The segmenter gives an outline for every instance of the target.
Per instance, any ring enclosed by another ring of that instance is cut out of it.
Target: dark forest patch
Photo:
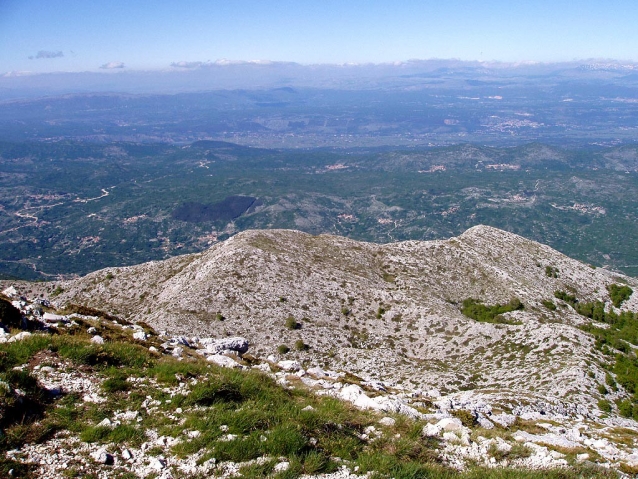
[[[220,202],[212,204],[205,204],[194,202],[189,202],[185,203],[176,209],[173,213],[173,218],[181,221],[197,223],[221,221],[230,221],[242,215],[259,200],[257,198],[248,196],[230,196]]]

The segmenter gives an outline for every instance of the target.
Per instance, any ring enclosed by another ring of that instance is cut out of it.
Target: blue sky
[[[316,0],[312,1],[196,0],[167,1],[121,0],[0,0],[0,71],[82,71],[162,69],[175,62],[214,61],[218,59],[292,61],[300,63],[392,62],[411,59],[456,58],[463,60],[532,61],[564,61],[593,58],[610,58],[638,61],[638,3],[634,0],[581,1],[541,0],[530,2],[492,0],[380,1]]]

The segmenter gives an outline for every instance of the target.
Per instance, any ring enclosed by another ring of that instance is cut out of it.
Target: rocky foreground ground
[[[4,328],[0,333],[0,356],[3,368],[3,473],[10,477],[157,477],[166,478],[193,477],[274,476],[282,478],[304,475],[338,478],[365,476],[376,473],[389,477],[490,477],[490,471],[505,471],[507,477],[551,477],[559,469],[563,477],[613,477],[638,473],[638,429],[634,421],[582,405],[535,397],[526,404],[513,394],[509,400],[503,390],[459,391],[452,393],[362,377],[344,367],[329,368],[301,350],[260,355],[253,341],[239,336],[174,335],[85,307],[58,308],[45,295],[28,293],[35,286],[19,282],[4,290],[4,296],[20,309],[28,330]],[[24,411],[36,391],[44,408],[32,417]],[[11,418],[18,410],[23,412],[22,424]],[[24,379],[23,373],[37,380],[36,385]]]

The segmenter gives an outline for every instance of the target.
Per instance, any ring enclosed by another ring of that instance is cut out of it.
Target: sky
[[[271,1],[267,0],[126,0],[0,0],[0,73],[13,71],[52,72],[151,70],[192,67],[198,63],[226,59],[236,61],[287,61],[305,64],[328,63],[381,63],[431,58],[513,62],[529,61],[550,62],[597,58],[638,61],[638,2],[634,0],[527,1],[511,0],[396,0],[392,1],[356,0]]]

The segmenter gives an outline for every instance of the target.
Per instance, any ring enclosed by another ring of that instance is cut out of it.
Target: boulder
[[[124,449],[121,455],[124,460],[129,460],[133,459],[133,455],[129,449]]]
[[[294,360],[282,360],[277,363],[277,366],[284,370],[284,371],[291,372],[295,372],[301,370],[301,364],[298,362]]]
[[[506,428],[514,424],[516,420],[516,416],[509,414],[503,413],[499,414],[490,416],[490,420],[500,426]]]
[[[187,337],[181,336],[176,336],[178,337],[173,337],[168,341],[168,345],[171,346],[175,347],[176,346],[181,346],[179,345],[191,348],[191,344]]]
[[[9,287],[2,291],[3,292],[1,293],[10,298],[17,297],[18,295],[18,293],[15,287],[11,286]]]
[[[442,429],[438,424],[432,424],[428,423],[423,427],[422,431],[422,435],[425,437],[438,437],[441,435]]]
[[[382,382],[378,381],[366,381],[362,383],[362,385],[371,389],[375,391],[386,392],[387,390],[385,386]]]
[[[184,351],[185,350],[181,347],[175,347],[172,352],[172,356],[177,357],[177,358],[181,357]]]
[[[286,461],[282,462],[280,462],[275,465],[272,472],[277,473],[284,472],[288,470],[290,466],[290,463]]]
[[[386,416],[379,420],[379,424],[390,427],[394,426],[396,424],[396,420],[394,418]]]
[[[232,337],[230,338],[223,338],[219,339],[207,338],[203,338],[199,340],[199,344],[205,347],[206,352],[209,354],[221,354],[225,352],[232,351],[242,354],[247,352],[249,348],[249,342],[245,338],[239,337]]]
[[[8,342],[13,342],[20,341],[32,335],[29,331],[23,331],[18,333],[9,339]]]
[[[329,370],[327,371],[320,367],[316,366],[307,369],[307,373],[310,374],[319,379],[327,378],[332,379],[338,379],[344,376],[344,374]]]
[[[466,429],[458,418],[445,418],[441,420],[436,424],[444,431],[453,432],[462,432]]]
[[[100,464],[111,465],[114,463],[114,459],[112,455],[105,450],[106,449],[101,448],[96,451],[92,452],[90,455],[94,461]]]
[[[145,341],[148,337],[148,335],[143,331],[137,331],[133,334],[133,338],[136,340]]]
[[[343,400],[350,402],[356,401],[359,396],[364,395],[363,391],[358,385],[352,384],[343,387],[339,392],[339,397]]]
[[[207,357],[207,361],[211,362],[219,366],[229,368],[241,368],[242,366],[230,357],[224,355],[218,354],[214,354]]]
[[[577,448],[581,445],[576,442],[566,439],[566,438],[552,433],[539,435],[533,434],[523,431],[518,431],[512,435],[517,442],[529,442],[552,446],[573,449]]]
[[[66,320],[67,318],[64,316],[46,312],[46,313],[43,314],[42,319],[44,322],[51,323],[61,322]]]
[[[156,471],[160,471],[166,468],[167,464],[167,462],[164,458],[160,457],[156,457],[152,459],[151,460],[148,467],[152,470]]]
[[[396,398],[392,398],[381,396],[373,399],[378,405],[377,409],[387,412],[392,413],[396,413],[407,416],[411,418],[416,419],[422,417],[422,414],[417,411],[417,410],[406,404],[401,400]]]
[[[492,429],[495,427],[493,422],[481,415],[480,414],[477,420],[478,424],[485,429]]]
[[[104,418],[101,422],[96,425],[99,427],[107,427],[112,428],[116,425],[107,418]]]

